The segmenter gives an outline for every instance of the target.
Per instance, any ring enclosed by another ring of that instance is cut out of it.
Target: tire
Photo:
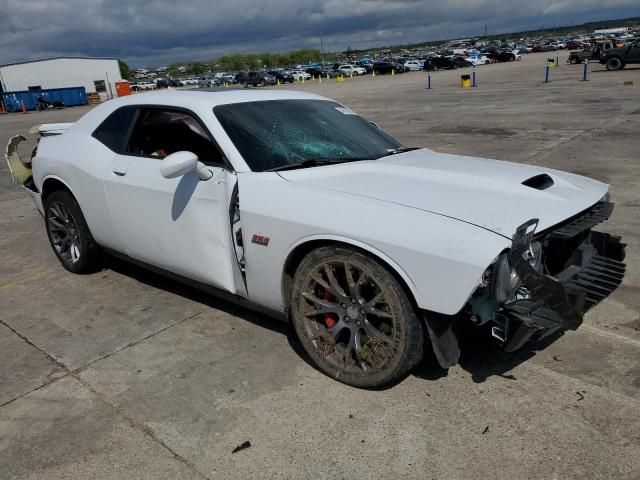
[[[318,368],[327,375],[341,382],[355,387],[366,388],[380,387],[401,379],[414,366],[422,359],[424,334],[421,322],[408,295],[393,274],[378,260],[354,249],[341,246],[325,246],[312,251],[302,260],[294,275],[291,300],[291,318],[296,333],[304,349]]]
[[[571,56],[573,57],[570,57],[570,64],[574,64],[572,65],[578,64],[578,59],[579,58]]]
[[[610,57],[606,62],[606,69],[609,71],[613,71],[620,70],[622,67],[622,63],[619,57]]]
[[[47,234],[50,244],[56,256],[64,268],[73,273],[80,274],[96,272],[100,266],[101,253],[90,232],[78,203],[69,192],[61,190],[53,192],[46,200],[44,207],[44,215]]]

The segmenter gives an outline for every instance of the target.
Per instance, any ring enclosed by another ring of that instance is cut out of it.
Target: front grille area
[[[610,217],[614,207],[613,203],[604,201],[600,201],[590,208],[577,216],[567,223],[549,233],[549,238],[554,239],[567,239],[572,238],[581,233],[604,221]]]
[[[591,231],[588,241],[584,242],[574,253],[569,266],[556,277],[564,286],[566,291],[584,295],[584,311],[603,300],[621,284],[627,267],[624,262],[625,244],[621,242],[620,238],[606,233]]]
[[[622,282],[626,269],[626,265],[622,262],[599,255],[594,255],[590,264],[576,275],[574,278],[565,284],[566,290],[582,291],[585,295],[585,311],[601,301],[614,291]]]
[[[515,236],[511,254],[511,261],[523,283],[531,295],[530,299],[518,301],[505,305],[495,318],[494,336],[502,341],[505,351],[515,351],[530,339],[539,339],[559,329],[574,330],[582,323],[584,312],[601,301],[615,290],[622,282],[626,267],[623,262],[625,255],[625,245],[619,237],[600,232],[579,230],[585,235],[572,236],[565,240],[555,239],[555,249],[562,243],[572,248],[561,271],[552,275],[537,273],[523,256],[523,231],[519,229]],[[597,215],[590,215],[591,221]],[[578,242],[577,247],[572,247]]]

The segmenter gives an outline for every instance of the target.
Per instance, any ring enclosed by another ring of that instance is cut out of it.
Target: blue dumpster
[[[38,97],[42,96],[50,102],[61,101],[66,107],[84,105],[88,104],[85,87],[71,87],[67,88],[44,89],[35,91],[29,91],[7,92],[1,94],[4,102],[5,107],[8,112],[20,112],[22,108],[23,101],[26,110],[36,110],[37,102]]]

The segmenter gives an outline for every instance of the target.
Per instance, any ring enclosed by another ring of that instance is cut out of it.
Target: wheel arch
[[[43,205],[46,201],[47,197],[51,195],[53,192],[61,190],[66,191],[72,195],[77,201],[77,197],[73,191],[65,181],[58,177],[53,175],[50,175],[44,178],[41,189],[41,197]]]
[[[417,296],[415,285],[406,272],[395,262],[381,251],[372,246],[362,242],[352,239],[335,236],[324,236],[322,237],[306,238],[293,245],[289,250],[286,255],[281,276],[281,288],[282,302],[286,314],[288,315],[290,305],[290,295],[293,283],[293,278],[296,270],[306,255],[313,250],[325,246],[341,246],[354,249],[374,258],[387,268],[400,284],[407,294],[414,307],[418,312]]]

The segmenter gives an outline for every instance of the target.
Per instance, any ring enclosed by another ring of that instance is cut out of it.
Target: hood
[[[529,219],[536,218],[540,220],[537,231],[542,231],[573,216],[598,202],[608,192],[608,185],[582,176],[541,167],[495,160],[438,153],[425,148],[371,161],[363,161],[304,169],[278,172],[285,180],[305,185],[375,199],[446,216],[482,227],[509,238],[513,236],[517,227]]]

